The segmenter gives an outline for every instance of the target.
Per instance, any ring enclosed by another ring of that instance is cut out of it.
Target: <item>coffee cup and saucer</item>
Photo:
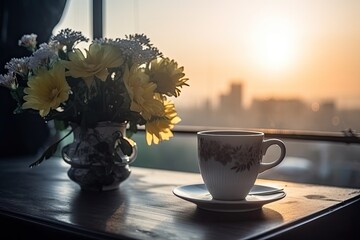
[[[255,184],[259,173],[263,172],[276,166],[281,163],[286,154],[286,148],[284,143],[278,139],[270,139],[264,140],[264,132],[233,130],[210,130],[208,131],[202,131],[197,133],[198,147],[198,162],[200,173],[204,183],[180,186],[173,189],[173,194],[180,198],[196,204],[199,208],[212,211],[225,212],[243,212],[261,209],[264,205],[284,198],[286,195],[282,188],[261,185]],[[280,148],[280,156],[275,160],[268,163],[262,162],[263,157],[269,147],[275,145]]]

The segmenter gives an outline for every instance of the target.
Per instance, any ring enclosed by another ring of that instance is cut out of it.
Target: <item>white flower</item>
[[[97,39],[93,41],[100,44],[108,43],[115,46],[120,49],[125,56],[134,64],[139,65],[145,64],[157,57],[162,56],[162,53],[155,47],[150,43],[150,39],[145,36],[146,35],[140,34],[126,36],[126,39],[120,39],[118,38],[114,40],[112,39]]]
[[[5,66],[5,69],[8,69],[10,73],[11,72],[16,73],[22,76],[26,76],[27,75],[29,70],[28,68],[28,64],[30,60],[30,57],[24,57],[22,58],[14,58],[9,61]]]
[[[57,55],[56,50],[53,45],[51,46],[46,43],[44,43],[40,45],[39,49],[34,52],[32,57],[30,58],[29,63],[28,65],[30,69],[34,70],[41,66],[41,65],[45,66],[47,62],[48,63],[49,63],[57,59],[58,56]]]
[[[23,36],[19,42],[18,41],[19,46],[22,46],[27,48],[32,51],[35,50],[37,42],[36,40],[37,36],[38,35],[31,33],[33,34],[25,35]]]
[[[0,86],[6,87],[12,89],[17,89],[18,85],[17,81],[13,72],[10,72],[4,75],[0,75]]]
[[[88,42],[89,39],[83,36],[81,32],[72,30],[67,28],[60,31],[60,33],[52,37],[51,37],[50,41],[57,41],[62,46],[66,46],[66,51],[70,51],[75,45],[81,42]]]

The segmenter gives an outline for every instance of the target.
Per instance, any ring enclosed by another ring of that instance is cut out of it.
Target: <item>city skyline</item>
[[[322,105],[328,105],[330,102],[337,110],[360,110],[360,106],[355,106],[351,108],[344,108],[336,102],[336,98],[331,98],[331,97],[320,99],[315,100],[307,99],[300,97],[293,96],[283,97],[272,96],[270,95],[266,97],[262,96],[251,98],[249,102],[245,102],[243,96],[247,93],[243,83],[239,81],[234,82],[229,82],[228,88],[224,92],[220,92],[216,95],[211,98],[206,98],[202,101],[200,105],[195,107],[201,107],[213,109],[218,109],[222,107],[227,105],[232,104],[232,106],[238,106],[239,103],[242,109],[250,109],[254,102],[278,101],[298,101],[309,106],[315,111],[318,111]],[[234,96],[236,93],[236,91],[242,91],[238,96]],[[240,102],[235,101],[236,98],[240,98]],[[234,98],[228,98],[233,94]],[[216,99],[216,101],[211,101],[211,99]],[[182,108],[187,108],[187,106],[182,106]],[[190,108],[195,106],[193,104]],[[234,90],[235,87],[238,90]]]
[[[209,101],[205,101],[202,106],[196,106],[177,108],[182,120],[181,124],[186,125],[209,126],[235,127],[248,128],[267,128],[320,131],[342,131],[348,129],[360,129],[360,108],[350,110],[342,109],[337,107],[335,101],[330,99],[322,102],[307,102],[298,98],[281,98],[253,99],[250,106],[244,107],[242,98],[244,89],[241,84],[233,83],[227,93],[218,96],[220,104],[214,107]]]

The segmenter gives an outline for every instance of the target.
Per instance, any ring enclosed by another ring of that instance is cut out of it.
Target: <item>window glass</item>
[[[261,0],[250,1],[236,0],[185,0],[179,1],[157,0],[148,1],[144,0],[104,0],[104,36],[110,38],[123,37],[127,34],[140,33],[146,34],[165,56],[175,59],[185,70],[190,86],[183,89],[182,94],[175,101],[183,125],[224,126],[246,128],[272,128],[306,130],[340,131],[348,128],[359,129],[360,119],[360,1],[322,0],[267,1]]]
[[[75,31],[80,31],[85,36],[92,39],[92,1],[88,0],[68,0],[62,17],[60,21],[53,31],[53,34],[57,34],[61,29],[69,28]],[[83,47],[82,45],[78,47]]]

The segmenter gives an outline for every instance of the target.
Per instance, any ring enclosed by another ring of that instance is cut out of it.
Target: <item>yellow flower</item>
[[[86,52],[86,59],[81,50],[75,48],[75,51],[68,54],[70,61],[63,61],[63,65],[68,69],[67,76],[71,76],[77,78],[83,78],[89,88],[93,82],[95,76],[104,82],[107,78],[108,74],[107,68],[111,68],[118,67],[123,64],[124,60],[120,51],[113,46],[106,44],[102,45],[97,43],[94,43],[89,46],[89,50],[85,50]]]
[[[25,102],[22,106],[23,109],[30,109],[38,110],[42,117],[47,116],[51,109],[55,109],[59,107],[61,103],[67,101],[69,96],[70,88],[65,78],[65,69],[61,64],[57,63],[48,71],[41,71],[36,75],[30,78],[28,82],[28,87],[24,89],[25,96],[24,97]]]
[[[178,116],[176,111],[175,109],[175,105],[169,101],[165,101],[164,104],[165,109],[164,113],[160,116],[153,116],[151,120],[150,120],[145,124],[146,134],[146,140],[148,145],[151,145],[152,142],[158,145],[159,141],[168,140],[173,136],[171,129],[173,129],[175,124],[179,123],[181,120]]]
[[[165,94],[169,96],[173,96],[178,97],[181,91],[180,89],[184,86],[190,86],[186,83],[188,80],[188,78],[184,78],[185,74],[183,72],[184,68],[182,67],[178,68],[178,64],[173,60],[168,59],[170,58],[164,58],[159,61],[156,59],[152,61],[148,70],[148,73],[150,77],[150,81],[151,81],[157,84],[157,92]]]
[[[162,102],[155,98],[155,94],[154,90],[156,89],[156,84],[149,82],[149,78],[142,69],[135,65],[131,69],[125,68],[124,76],[123,79],[131,100],[131,105],[130,110],[132,111],[139,112],[145,120],[149,120],[152,115],[158,115],[162,113],[164,108]]]

